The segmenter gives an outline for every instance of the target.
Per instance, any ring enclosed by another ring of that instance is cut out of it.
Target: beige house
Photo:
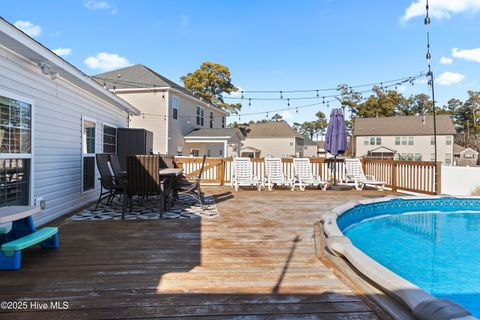
[[[208,129],[196,129],[186,135],[184,139],[185,140],[184,149],[189,151],[189,155],[197,157],[205,155],[208,157],[234,157],[239,155],[241,147],[241,143],[244,138],[240,130],[236,128],[212,129],[206,128]]]
[[[306,157],[317,157],[318,151],[318,147],[317,143],[306,136],[304,136],[303,156]]]
[[[471,148],[466,148],[460,145],[454,143],[453,147],[454,161],[454,165],[457,166],[476,166],[478,162],[478,158],[479,152]]]
[[[279,121],[277,122],[273,122],[257,123],[244,126],[240,128],[245,137],[240,152],[241,156],[258,157],[280,157],[284,158],[291,157],[304,157],[304,136],[289,126],[287,122],[283,121]]]
[[[153,152],[158,153],[176,155],[190,155],[210,148],[212,156],[225,155],[229,153],[224,142],[218,143],[213,149],[210,137],[206,137],[205,142],[198,138],[194,147],[188,146],[185,140],[186,135],[197,129],[221,129],[226,127],[226,120],[227,112],[211,104],[205,102],[196,97],[188,90],[143,65],[139,64],[124,68],[96,75],[95,80],[141,111],[141,116],[130,117],[129,127],[134,128],[143,128],[153,132]]]
[[[391,158],[401,160],[434,161],[433,116],[427,115],[425,116],[410,116],[375,118],[356,118],[354,122],[354,128],[353,132],[355,152],[355,157],[368,157],[379,158],[381,153],[382,158]],[[438,161],[450,166],[453,162],[453,142],[456,131],[453,123],[451,119],[448,115],[437,115],[437,149]]]

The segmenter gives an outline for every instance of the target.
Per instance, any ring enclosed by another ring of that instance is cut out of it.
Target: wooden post
[[[391,162],[392,166],[391,177],[392,182],[391,189],[392,187],[392,192],[397,192],[397,165],[395,161],[394,160]]]
[[[225,162],[223,158],[221,158],[220,161],[219,168],[218,166],[217,174],[219,175],[220,185],[221,186],[225,185],[224,184],[225,178]]]
[[[435,176],[436,174],[436,187],[435,194],[440,195],[441,193],[441,162],[438,162],[436,165]]]

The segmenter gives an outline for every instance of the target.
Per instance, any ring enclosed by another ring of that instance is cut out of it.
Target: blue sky
[[[71,63],[90,75],[131,64],[142,63],[178,83],[181,76],[196,69],[204,61],[218,62],[229,67],[235,84],[245,90],[284,90],[335,87],[340,83],[352,85],[389,80],[414,75],[426,70],[426,29],[423,24],[424,12],[424,0],[372,1],[308,0],[300,1],[208,1],[138,1],[102,0],[38,1],[4,1],[0,13],[4,18],[22,28],[50,49],[55,50]],[[432,65],[437,79],[436,92],[440,105],[452,97],[464,99],[468,89],[479,89],[480,83],[480,11],[480,0],[431,0],[431,37]],[[287,101],[253,101],[251,106],[244,102],[243,113],[272,110],[287,107]],[[298,114],[293,110],[284,114],[289,122],[309,120],[319,110],[329,114],[328,107],[321,105],[299,110]],[[405,95],[421,92],[429,93],[429,89],[422,80],[417,85],[401,87]],[[266,114],[242,117],[242,121],[266,118]],[[307,104],[313,101],[295,101],[290,106]]]

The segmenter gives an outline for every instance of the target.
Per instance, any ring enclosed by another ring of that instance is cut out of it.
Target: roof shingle
[[[270,121],[271,122],[249,124],[240,128],[243,134],[247,138],[253,139],[264,138],[299,138],[304,139],[304,136],[297,131],[290,127],[287,122],[283,121],[274,122]]]
[[[354,121],[354,136],[374,136],[411,135],[409,136],[426,135],[433,135],[433,116],[429,115],[423,116],[402,116],[394,117],[372,118],[356,118]],[[454,135],[457,133],[452,120],[449,115],[437,115],[436,118],[437,130],[437,134],[442,135]]]

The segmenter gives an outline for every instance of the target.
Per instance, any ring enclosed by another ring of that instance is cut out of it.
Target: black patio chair
[[[181,195],[189,196],[200,202],[202,209],[206,208],[204,196],[203,192],[201,190],[201,180],[202,176],[205,166],[206,161],[206,157],[204,154],[201,166],[196,175],[186,174],[182,175],[180,179],[177,180],[174,188],[175,190],[175,194],[177,198]]]
[[[119,183],[115,178],[109,166],[110,154],[96,154],[96,161],[98,170],[100,174],[101,189],[98,201],[96,202],[95,211],[98,207],[102,200],[107,199],[107,205],[111,205],[114,198],[118,195],[123,194],[125,188],[125,184]]]
[[[162,216],[165,206],[164,191],[164,186],[159,174],[160,166],[160,157],[157,155],[137,155],[135,156],[127,156],[126,160],[127,168],[127,182],[124,194],[122,213],[122,219],[125,219],[125,214],[127,202],[129,202],[130,212],[132,211],[133,201],[134,196],[146,198],[150,196],[159,196],[160,202],[159,207]]]
[[[128,173],[124,170],[122,170],[119,160],[118,155],[114,154],[110,154],[110,164],[114,174],[116,178],[119,182],[124,182],[121,180],[126,180],[127,174]]]

